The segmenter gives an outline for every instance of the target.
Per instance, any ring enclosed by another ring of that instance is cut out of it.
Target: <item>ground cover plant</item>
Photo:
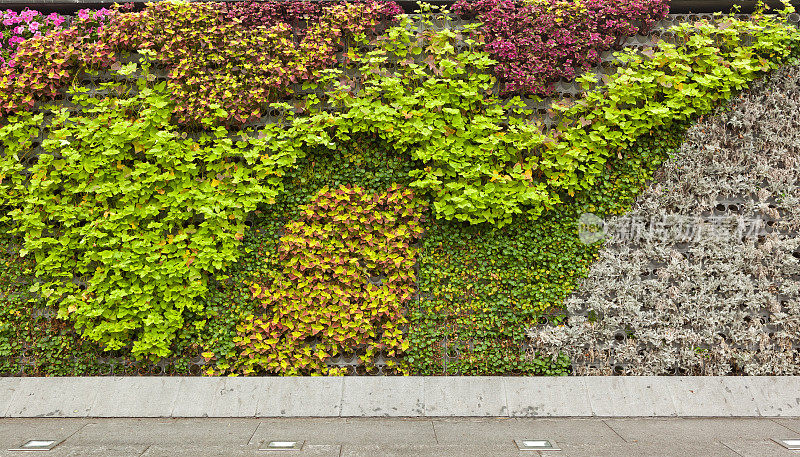
[[[441,30],[429,5],[414,22],[391,3],[157,3],[135,13],[119,6],[98,20],[90,14],[66,27],[19,42],[9,66],[0,69],[3,118],[0,124],[0,200],[7,271],[0,280],[15,285],[0,297],[0,369],[7,374],[91,374],[117,372],[236,374],[569,374],[575,354],[532,347],[525,329],[569,324],[562,305],[601,254],[600,243],[580,238],[584,212],[604,217],[626,212],[641,189],[680,144],[686,128],[760,77],[796,59],[800,32],[786,22],[793,11],[789,5],[777,15],[727,16],[685,23],[671,30],[681,40],[616,55],[616,74],[578,78],[587,93],[551,107],[557,125],[547,129],[529,108],[532,101],[497,89],[508,60],[497,54],[497,20],[485,15],[502,7],[550,24],[560,18],[576,36],[566,52],[598,51],[631,33],[664,15],[663,2],[583,2],[574,7],[550,0],[523,5],[485,2],[458,6],[485,21]],[[552,57],[544,46],[525,48],[526,62]],[[81,355],[60,363],[54,355],[71,351],[111,358],[96,362]],[[514,22],[514,41],[529,22]],[[557,76],[528,70],[539,82]],[[575,70],[595,61],[589,52]],[[571,65],[560,55],[550,66]],[[588,29],[576,24],[589,15]]]
[[[566,302],[569,322],[567,326],[531,330],[532,347],[558,357],[569,355],[578,374],[687,375],[796,375],[798,371],[797,342],[800,338],[798,263],[800,241],[797,236],[797,177],[799,137],[800,69],[796,65],[780,70],[760,83],[748,94],[738,97],[727,110],[692,127],[682,147],[674,152],[630,213],[606,221],[607,246],[576,294]]]

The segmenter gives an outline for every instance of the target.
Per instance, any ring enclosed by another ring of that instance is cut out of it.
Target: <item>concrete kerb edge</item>
[[[0,378],[0,417],[407,417],[771,417],[800,417],[800,377],[766,377],[428,377],[242,378],[156,377]]]

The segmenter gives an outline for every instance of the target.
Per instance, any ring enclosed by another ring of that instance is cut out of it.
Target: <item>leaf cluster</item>
[[[13,223],[14,232],[24,237],[24,251],[35,255],[35,271],[41,282],[32,288],[59,308],[59,317],[72,319],[85,337],[110,349],[128,348],[137,356],[167,356],[176,332],[183,327],[183,310],[198,309],[196,298],[206,292],[206,275],[239,257],[236,247],[243,236],[245,215],[261,201],[275,196],[279,189],[278,168],[264,152],[264,141],[241,133],[236,142],[222,126],[191,139],[169,123],[174,108],[163,82],[148,88],[143,77],[135,91],[113,82],[104,86],[117,96],[99,97],[75,91],[73,100],[84,107],[80,113],[58,110],[44,129],[43,154],[35,155],[33,145],[43,119],[43,114],[14,117],[0,129],[0,138],[6,151],[0,162],[0,202],[13,208],[6,218]]]
[[[591,66],[600,64],[602,52],[621,42],[624,37],[646,32],[654,22],[665,17],[668,11],[668,0],[635,0],[619,1],[597,0],[547,0],[525,1],[493,0],[460,0],[453,5],[453,12],[469,18],[475,17],[483,23],[480,32],[485,35],[485,48],[498,63],[492,69],[501,83],[503,94],[525,94],[548,95],[553,92],[554,84],[562,80],[572,80]]]
[[[398,356],[409,347],[402,334],[402,326],[407,322],[402,311],[414,296],[416,277],[414,269],[417,248],[412,244],[421,236],[424,206],[414,198],[412,191],[396,185],[379,194],[370,193],[359,187],[322,188],[301,211],[302,217],[285,225],[276,255],[277,267],[252,285],[252,293],[265,309],[264,314],[251,316],[238,328],[239,336],[234,340],[241,350],[238,366],[244,373],[263,372],[288,375],[305,374],[336,374],[324,362],[337,355],[362,350],[361,361],[368,368],[379,352],[390,358]]]

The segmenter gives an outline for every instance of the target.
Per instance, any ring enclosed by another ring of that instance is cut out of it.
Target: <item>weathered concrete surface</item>
[[[0,417],[550,417],[800,417],[800,377],[435,377],[408,377],[266,378],[96,377],[82,378],[0,378]]]
[[[798,456],[797,452],[784,450],[771,439],[800,438],[800,420],[757,418],[637,418],[615,419],[589,418],[377,418],[163,419],[156,418],[144,419],[0,418],[0,457],[40,454],[6,451],[29,439],[51,439],[61,441],[56,448],[40,455],[55,456],[183,456],[190,457],[213,456],[342,456],[365,457],[402,456],[537,456],[539,452],[519,451],[513,440],[530,439],[547,439],[555,442],[562,451],[540,453],[545,456],[634,456],[677,456],[765,457]],[[306,441],[301,451],[281,452],[258,451],[260,445],[269,440]]]

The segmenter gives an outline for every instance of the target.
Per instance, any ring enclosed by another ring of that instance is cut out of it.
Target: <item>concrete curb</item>
[[[323,378],[231,377],[213,378],[191,377],[131,377],[25,378],[0,377],[0,417],[427,417],[714,417],[800,417],[800,377],[339,377]]]

